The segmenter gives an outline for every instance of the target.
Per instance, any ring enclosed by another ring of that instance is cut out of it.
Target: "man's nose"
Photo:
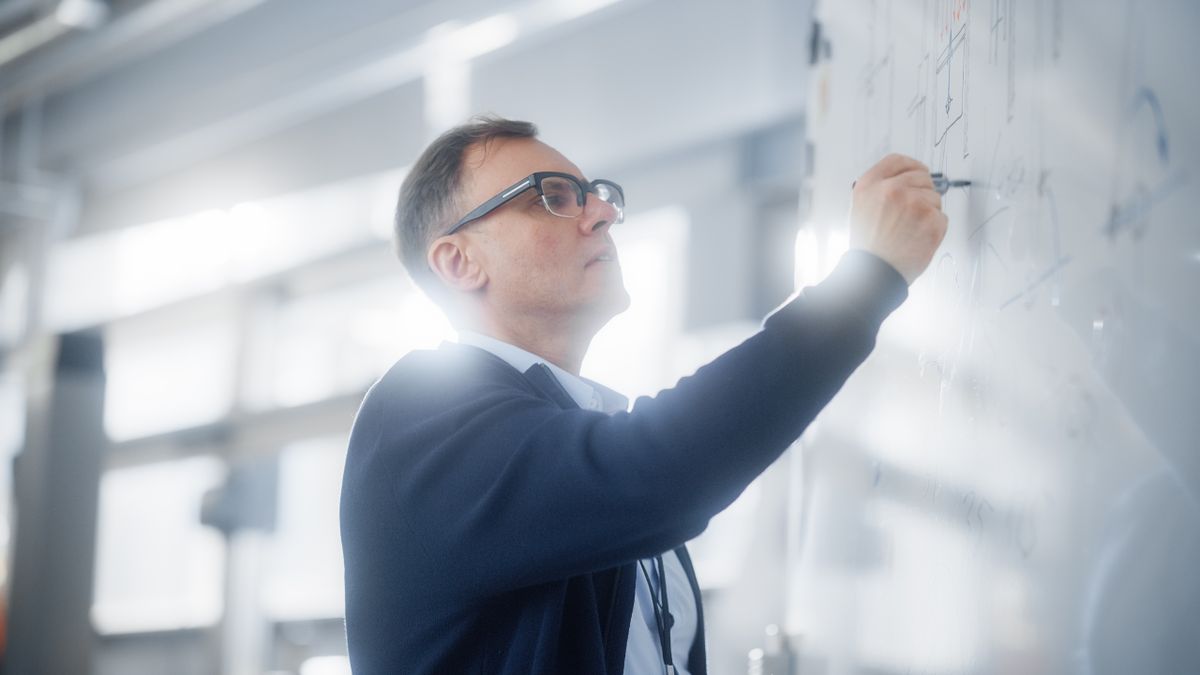
[[[599,233],[613,224],[618,216],[616,208],[611,204],[592,193],[587,193],[582,216],[579,220],[579,225],[584,234]]]

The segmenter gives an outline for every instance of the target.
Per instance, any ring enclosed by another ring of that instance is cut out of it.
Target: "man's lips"
[[[594,263],[599,262],[616,262],[617,258],[614,251],[604,251],[591,258],[585,266],[589,266]]]

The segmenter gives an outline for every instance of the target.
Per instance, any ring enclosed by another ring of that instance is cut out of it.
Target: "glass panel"
[[[224,481],[225,467],[217,458],[204,456],[107,471],[101,478],[98,521],[96,574],[92,621],[101,633],[152,631],[213,624],[221,615],[224,543],[219,532],[199,524],[202,494]]]
[[[385,238],[390,230],[390,213],[403,173],[393,171],[297,193],[120,229],[66,241],[52,250],[47,271],[46,319],[51,328],[60,330],[103,322],[288,269],[355,246]]]
[[[264,613],[272,619],[280,621],[344,616],[344,586],[339,524],[339,501],[347,438],[341,435],[293,444],[280,454],[279,495],[277,528],[271,539],[261,598]]]
[[[215,301],[163,315],[148,316],[112,325],[108,330],[106,345],[107,394],[105,416],[106,430],[115,441],[209,422],[219,418],[229,410],[234,392],[236,332],[231,308]]]

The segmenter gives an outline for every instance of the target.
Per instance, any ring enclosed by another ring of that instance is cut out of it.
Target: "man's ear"
[[[427,254],[427,262],[433,273],[452,289],[467,292],[481,289],[488,280],[486,272],[475,257],[468,252],[461,238],[453,236],[442,237],[434,241]]]

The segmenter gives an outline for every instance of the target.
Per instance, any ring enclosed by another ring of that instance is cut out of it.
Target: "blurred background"
[[[621,182],[628,196],[626,223],[614,231],[633,305],[595,340],[583,372],[631,397],[652,394],[744,337],[800,282],[819,279],[846,241],[797,237],[805,207],[805,101],[812,9],[805,0],[353,0],[0,0],[0,581],[4,597],[4,673],[347,674],[337,503],[348,430],[366,388],[403,354],[454,336],[443,315],[407,281],[388,240],[396,193],[408,165],[435,135],[479,112],[535,121],[543,137],[588,173]],[[765,626],[783,622],[782,582],[791,473],[786,458],[761,477],[692,547],[704,593],[711,672],[745,672],[748,650],[764,646]]]

